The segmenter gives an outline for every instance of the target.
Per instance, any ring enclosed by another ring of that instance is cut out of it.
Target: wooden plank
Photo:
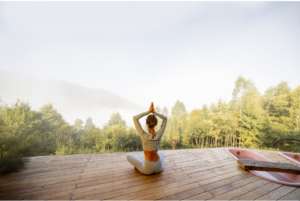
[[[52,172],[64,170],[69,170],[69,171],[83,168],[84,166],[85,168],[85,164],[77,164],[76,166],[70,165],[65,165],[47,168],[41,168],[32,170],[30,169],[21,171],[18,175],[18,176],[29,175],[34,175],[39,173]]]
[[[87,196],[83,198],[81,198],[79,199],[93,200],[108,199],[114,197],[114,199],[123,200],[125,199],[123,198],[115,198],[117,197],[126,194],[128,195],[129,194],[133,195],[139,193],[144,190],[148,190],[154,188],[154,187],[158,188],[163,185],[166,184],[174,182],[174,179],[168,179],[170,180],[165,180],[147,184],[134,187],[120,190],[112,192],[104,193],[97,193],[96,195],[89,197],[91,196]],[[72,200],[75,197],[71,197]],[[152,190],[151,192],[153,192]]]
[[[120,190],[132,187],[141,185],[149,183],[151,183],[164,180],[170,179],[173,177],[167,176],[161,176],[159,177],[146,179],[144,180],[132,182],[124,184],[118,185],[114,185],[114,190]]]
[[[109,192],[111,193],[100,194],[90,197],[81,198],[81,200],[106,200],[112,198],[114,194],[113,192]],[[72,197],[71,198],[72,200]]]
[[[153,185],[142,185],[135,188],[130,188],[119,191],[115,191],[114,194],[114,199],[117,200],[125,200],[134,199],[140,197],[141,197],[152,194],[153,192],[157,192],[161,190],[162,186],[167,184],[176,182],[176,180],[172,178],[173,179],[170,179],[153,183],[150,183]],[[187,179],[187,176],[184,175],[175,179],[178,181]]]
[[[162,186],[158,189],[156,189],[156,193],[158,191],[166,191],[173,192],[173,193],[180,192],[180,190],[177,190],[183,187],[185,185],[189,185],[189,184],[198,186],[196,185],[199,185],[194,183],[198,181],[197,177],[193,178],[192,178],[181,180]],[[203,172],[203,175],[198,175],[198,179],[200,177],[212,177],[216,175],[217,174],[224,174],[224,172],[222,172],[225,168],[226,167],[223,167],[223,169],[216,170],[216,172],[213,172],[209,174],[205,174],[205,172]],[[113,199],[118,199],[122,200],[124,199],[128,199],[128,196],[124,195],[126,196],[121,196]],[[147,195],[145,196],[143,196],[142,199],[150,199],[152,198],[147,197],[151,195]],[[159,193],[156,197],[163,195],[167,196],[169,194],[163,194]],[[173,189],[175,188],[179,188],[176,190],[175,191],[171,190],[169,191],[169,189]],[[130,199],[133,199],[132,195],[130,195]],[[139,197],[135,197],[133,198],[140,199],[140,197]],[[231,172],[231,170],[227,170],[225,171],[230,172]],[[203,176],[204,175],[206,176]],[[152,192],[153,194],[153,191]]]
[[[53,172],[53,173],[51,172],[41,173],[33,175],[29,175],[21,176],[16,177],[13,181],[18,181],[22,180],[26,178],[30,178],[30,182],[32,180],[43,178],[47,178],[59,176],[66,175],[76,174],[81,172],[85,169],[75,169],[77,170],[69,171],[71,170],[61,171]]]
[[[180,180],[185,180],[187,176],[185,175],[176,178],[176,181],[174,178],[172,179],[161,181],[144,185],[138,186],[134,188],[130,188],[119,191],[115,191],[114,193],[115,195],[114,199],[131,199],[139,197],[142,197],[153,193],[154,192],[162,191],[162,187],[163,187],[169,184],[173,184],[175,182],[182,181]]]
[[[198,182],[198,184],[202,185],[201,186],[205,185],[218,181],[234,176],[240,174],[240,173],[235,171],[233,172],[227,172],[227,173],[212,177],[208,178],[205,179]]]
[[[164,199],[167,200],[181,200],[194,196],[198,195],[206,191],[201,187],[197,187],[197,188],[190,189],[182,192],[178,191],[180,193],[177,193],[173,195],[168,196],[168,197]]]
[[[198,172],[209,169],[221,167],[225,167],[227,166],[237,164],[233,161],[228,161],[228,162],[213,164],[207,165],[204,167],[194,169],[186,171],[185,172],[184,170],[185,174],[189,174]]]
[[[68,196],[58,197],[57,197],[49,200],[70,200],[71,196],[72,195],[66,195]]]
[[[77,194],[89,192],[102,189],[109,188],[113,187],[113,183],[111,181],[110,183],[106,183],[98,185],[91,186],[77,189],[77,188],[71,193],[74,195],[76,195]]]
[[[177,200],[178,200],[182,194],[179,195],[178,193],[182,192],[186,192],[191,189],[194,189],[198,187],[200,186],[196,183],[191,183],[193,184],[190,184],[178,187],[173,189],[161,191],[160,192],[154,191],[150,194],[149,195],[136,198],[138,200],[154,200],[162,198],[167,196],[174,195],[174,193]],[[170,199],[173,199],[174,201],[174,196]],[[204,190],[200,191],[203,192],[204,192]],[[200,189],[198,188],[198,192]],[[158,193],[153,193],[156,192]],[[168,199],[169,201],[169,196]],[[177,198],[176,196],[177,194]],[[117,199],[119,199],[118,197]]]
[[[182,180],[180,183],[178,183],[175,187],[177,186],[180,186],[184,184],[182,184]],[[165,188],[170,188],[173,186],[173,187],[175,186],[174,185],[170,186],[169,186]],[[125,191],[125,192],[129,189],[124,189]],[[123,198],[117,198],[120,199],[125,199]],[[208,168],[210,167],[206,167],[206,169]],[[188,183],[191,181],[187,181]],[[229,170],[228,170],[226,171],[231,171]],[[164,187],[163,185],[164,189],[165,187],[165,185]],[[213,173],[212,176],[214,175]],[[187,182],[185,181],[184,181],[183,182]],[[223,168],[225,168],[224,166]],[[221,173],[220,172],[220,174],[221,174]],[[127,191],[127,193],[128,193],[128,192]],[[73,199],[73,198],[72,197],[72,199]]]
[[[277,200],[286,195],[292,191],[293,191],[298,188],[296,187],[295,187],[283,185],[283,186],[280,187],[268,193],[263,196],[259,197],[257,200]]]
[[[156,187],[145,188],[135,192],[131,193],[126,193],[126,190],[120,192],[114,193],[114,195],[113,199],[116,200],[127,200],[136,199],[137,197],[141,197],[152,194],[154,192],[158,192],[162,186],[157,184]],[[171,181],[168,183],[171,183],[175,181],[171,179],[166,181]],[[115,196],[118,195],[116,194],[121,195],[119,196]],[[122,195],[119,194],[124,194]]]
[[[300,198],[300,189],[298,186],[298,188],[293,191],[292,191],[286,195],[280,198],[279,200],[299,200]]]
[[[215,197],[214,198],[214,199],[219,200],[229,200],[234,199],[241,196],[242,195],[248,193],[248,192],[263,186],[267,184],[269,182],[266,180],[259,180],[254,182],[240,187],[235,189],[228,192]]]
[[[184,200],[207,200],[213,197],[213,195],[208,192],[204,192],[206,193],[203,193],[190,197]]]
[[[131,164],[128,163],[126,157],[127,153],[90,154],[85,155],[67,156],[43,157],[32,160],[25,170],[18,173],[14,173],[10,176],[4,177],[0,187],[0,199],[9,195],[16,199],[91,199],[95,200],[114,199],[118,199],[127,200],[141,198],[166,200],[177,199],[209,199],[213,196],[211,192],[215,192],[223,187],[222,194],[217,194],[217,196],[228,195],[230,189],[232,191],[240,189],[235,182],[242,181],[255,176],[239,167],[233,158],[222,148],[204,149],[176,150],[165,151],[165,163],[163,172],[157,175],[145,176],[133,170]],[[275,189],[276,184],[266,183],[265,187],[252,189],[249,187],[247,192],[237,195],[237,199],[247,198],[253,194],[260,199],[265,195],[279,195],[281,187]],[[268,155],[279,160],[276,152],[269,154],[267,150],[262,155]],[[72,169],[72,165],[81,165],[81,163],[87,164],[79,169]],[[67,179],[81,176],[77,181],[67,181]],[[134,152],[134,154],[142,156],[143,152]],[[209,192],[204,192],[197,190],[199,188],[203,189]],[[298,194],[292,193],[290,197],[296,196]],[[293,191],[290,188],[285,194]],[[228,187],[233,184],[236,188]],[[159,194],[153,196],[153,192]],[[49,170],[50,167],[56,171]],[[71,193],[67,192],[71,189]]]
[[[44,195],[40,196],[27,198],[27,200],[43,200],[56,199],[60,197],[69,196],[72,192],[72,190],[68,190],[70,191],[65,191],[57,193],[49,194]]]
[[[221,164],[226,163],[232,163],[236,161],[234,160],[221,160],[217,163],[209,163],[205,161],[204,162],[200,160],[192,163],[189,163],[181,165],[180,166],[175,164],[173,167],[170,167],[175,170],[176,169],[181,169],[186,171],[195,169],[196,168],[204,167],[218,164],[219,163]],[[193,167],[193,168],[189,168],[191,167]],[[195,167],[192,166],[197,166]]]
[[[96,188],[92,190],[88,191],[85,191],[81,193],[80,193],[73,194],[72,192],[72,196],[71,199],[73,200],[82,199],[88,197],[94,196],[96,195],[109,193],[113,193],[113,186],[108,186],[110,187],[102,188]]]
[[[249,177],[253,176],[252,174],[244,173],[238,173],[240,174],[229,176],[229,177],[222,180],[218,180],[212,183],[210,183],[206,185],[205,185],[201,187],[207,191],[211,191],[212,190],[226,185],[229,184],[246,179]]]
[[[300,174],[300,167],[290,163],[285,163],[269,162],[263,161],[245,160],[237,160],[237,162],[243,169],[248,170],[266,171],[275,172],[282,172],[289,173]]]
[[[164,191],[160,191],[160,192],[155,193],[142,197],[137,198],[136,200],[156,200],[160,198],[166,197],[165,193]]]
[[[65,174],[54,176],[46,176],[39,178],[41,177],[30,177],[26,179],[14,180],[16,181],[11,182],[7,182],[3,185],[1,186],[6,186],[16,184],[20,184],[30,182],[28,183],[35,182],[43,182],[55,180],[62,179],[66,179],[71,178],[75,176],[75,177],[80,176],[80,172],[78,170],[77,172],[71,175],[69,174]]]
[[[30,182],[25,184],[6,186],[2,188],[1,187],[1,192],[4,191],[8,192],[12,191],[29,189],[40,188],[48,189],[49,188],[55,186],[59,187],[60,186],[65,186],[68,184],[72,185],[78,181],[80,177],[78,176],[79,177],[74,177],[66,179],[58,180],[54,180],[43,182]]]
[[[49,194],[63,192],[61,191],[74,190],[76,186],[77,185],[72,185],[74,186],[68,186],[60,188],[50,189],[44,189],[40,188],[30,192],[25,193],[21,193],[17,192],[13,194],[8,194],[7,196],[3,197],[1,197],[1,199],[12,200],[16,200],[27,199],[31,197],[41,196],[44,195]]]
[[[269,192],[274,190],[280,187],[282,185],[273,182],[269,182],[269,183],[261,187],[247,193],[237,198],[234,199],[237,200],[253,200],[258,198],[268,193]]]
[[[178,199],[178,196],[181,197],[182,197],[183,194],[180,195],[181,196],[178,195],[177,194],[182,192],[189,191],[189,190],[197,188],[200,191],[204,192],[204,190],[202,190],[199,184],[195,182],[196,183],[187,184],[189,185],[179,186],[179,187],[167,190],[164,190],[165,196],[171,197],[173,195],[177,195],[177,197]]]
[[[94,179],[94,181],[90,182],[81,183],[77,184],[77,188],[76,186],[77,189],[81,188],[88,187],[96,185],[98,185],[106,183],[110,183],[114,181],[113,177],[111,176],[112,177],[105,178],[99,177],[101,178],[97,177],[93,177]]]
[[[259,177],[253,175],[243,180],[237,181],[220,187],[210,191],[211,194],[215,196],[221,195],[223,194],[239,188],[248,184],[259,180]]]
[[[37,172],[33,174],[27,174],[22,171],[18,173],[13,173],[15,178],[12,180],[17,180],[15,181],[22,179],[22,178],[26,178],[30,177],[31,178],[43,175],[55,175],[60,174],[64,172],[66,173],[76,171],[82,171],[85,169],[81,168],[70,168],[72,169],[57,170],[49,172],[45,171],[47,172],[41,171],[43,172]]]

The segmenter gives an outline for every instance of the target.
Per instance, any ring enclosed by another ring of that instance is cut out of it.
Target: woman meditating
[[[134,124],[141,138],[145,156],[145,160],[139,157],[132,154],[127,154],[127,159],[137,170],[146,175],[149,175],[155,173],[159,173],[163,170],[164,156],[164,152],[158,152],[158,148],[162,137],[166,127],[167,121],[167,117],[161,114],[155,112],[153,104],[152,102],[150,107],[149,112],[145,112],[140,114],[133,117]],[[148,113],[153,113],[153,115],[149,115],[146,120],[146,124],[147,124],[149,132],[145,132],[142,128],[139,122],[139,119],[144,116],[150,114]],[[154,128],[157,124],[157,120],[156,115],[164,120],[163,121],[161,127],[156,133]]]

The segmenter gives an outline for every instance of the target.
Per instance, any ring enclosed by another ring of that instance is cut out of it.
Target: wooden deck
[[[300,188],[282,185],[262,179],[240,168],[236,161],[226,152],[224,148],[212,148],[210,149],[189,149],[169,151],[165,151],[165,161],[164,169],[162,173],[149,176],[142,175],[137,171],[127,162],[126,157],[127,153],[92,154],[83,155],[51,156],[33,157],[21,172],[5,175],[0,182],[0,199],[5,200],[19,200],[23,199],[30,200],[110,200],[233,200],[300,200]],[[274,152],[259,150],[253,150],[277,162],[281,162],[292,163]],[[143,157],[143,152],[133,152],[137,155]]]

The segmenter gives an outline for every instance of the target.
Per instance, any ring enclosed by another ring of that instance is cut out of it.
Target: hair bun
[[[150,127],[155,127],[157,124],[157,119],[155,115],[149,115],[146,120],[146,124]]]

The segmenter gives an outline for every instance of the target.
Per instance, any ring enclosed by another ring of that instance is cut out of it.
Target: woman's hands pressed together
[[[149,109],[149,113],[154,113],[154,106],[152,101],[151,104],[151,105]]]

